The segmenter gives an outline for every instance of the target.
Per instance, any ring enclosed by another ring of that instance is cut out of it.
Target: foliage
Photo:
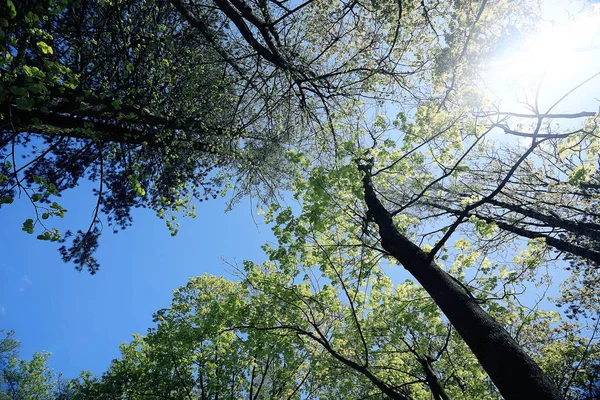
[[[1,32],[2,75],[0,97],[3,122],[1,126],[0,205],[12,204],[16,193],[25,195],[35,210],[35,218],[27,218],[22,229],[42,240],[69,242],[60,248],[63,259],[96,273],[99,265],[93,255],[102,229],[102,213],[115,230],[131,225],[131,208],[148,207],[167,220],[168,229],[177,234],[177,215],[194,216],[194,199],[206,200],[231,187],[234,201],[251,192],[267,203],[276,197],[290,171],[283,154],[291,147],[321,154],[336,151],[341,121],[372,100],[390,101],[406,110],[430,99],[449,105],[459,83],[471,73],[463,66],[480,61],[495,50],[506,23],[525,27],[528,7],[502,4],[474,7],[468,1],[413,5],[409,2],[379,2],[373,5],[351,2],[309,1],[293,9],[278,2],[265,2],[257,6],[241,1],[192,2],[157,0],[147,2],[50,0],[1,3],[5,12]],[[74,233],[51,227],[49,218],[65,216],[65,210],[55,197],[86,179],[96,183],[97,200],[89,226]],[[15,162],[21,154],[26,160]]]
[[[195,216],[195,200],[203,201],[217,197],[225,185],[226,177],[215,170],[226,166],[228,171],[243,173],[253,164],[260,166],[265,153],[282,144],[281,126],[270,126],[268,122],[252,123],[259,116],[235,95],[238,83],[213,49],[206,39],[185,23],[177,12],[164,1],[132,2],[98,0],[89,2],[49,0],[45,2],[25,1],[10,4],[11,13],[2,18],[0,103],[2,116],[0,144],[0,205],[10,205],[18,195],[27,198],[35,210],[35,217],[25,220],[23,230],[44,241],[70,242],[61,248],[62,258],[94,273],[99,265],[93,255],[102,227],[101,214],[105,215],[110,227],[123,229],[132,223],[131,210],[137,207],[149,207],[165,220],[173,235],[177,233],[177,215]],[[84,178],[97,184],[93,191],[97,199],[89,227],[75,232],[60,232],[50,225],[52,217],[64,218],[66,211],[57,198],[66,190],[78,186]],[[206,14],[212,30],[218,21]]]
[[[243,280],[236,282],[207,275],[190,279],[187,285],[175,291],[172,306],[155,313],[157,327],[121,346],[122,355],[101,378],[81,377],[76,385],[87,398],[127,398],[164,397],[185,399],[226,397],[239,398],[355,398],[386,395],[390,398],[440,398],[489,399],[501,397],[460,337],[450,326],[431,301],[424,301],[427,294],[410,279],[394,287],[388,277],[369,274],[362,285],[352,276],[351,263],[336,266],[345,274],[330,280],[325,270],[335,268],[331,263],[323,271],[316,256],[328,257],[344,251],[343,245],[334,249],[314,245],[311,257],[286,265],[268,261],[261,265],[245,262]],[[597,341],[580,336],[580,325],[567,323],[556,325],[557,313],[538,309],[530,310],[507,298],[493,314],[508,322],[522,345],[536,355],[547,372],[570,399],[592,399],[596,390],[598,357]],[[376,272],[379,265],[363,265]],[[376,262],[364,255],[364,264]],[[304,273],[312,277],[300,279]]]
[[[20,345],[18,341],[14,339],[14,331],[0,332],[5,335],[0,341],[0,399],[7,400],[26,400],[35,399],[46,400],[55,399],[57,379],[46,364],[50,353],[42,352],[35,353],[30,361],[23,360],[18,358],[18,352]]]
[[[123,2],[119,1],[23,3],[4,2],[1,98],[5,121],[0,144],[5,160],[1,166],[2,204],[12,204],[17,191],[23,191],[39,213],[24,222],[22,230],[31,234],[43,227],[38,239],[73,242],[61,248],[62,258],[95,273],[101,211],[119,228],[131,224],[131,207],[152,207],[177,232],[172,213],[192,214],[192,198],[216,195],[222,186],[232,185],[238,195],[257,192],[263,202],[272,201],[288,182],[302,209],[298,215],[276,202],[265,214],[279,242],[277,247],[264,246],[270,260],[261,266],[246,263],[240,284],[204,276],[177,292],[172,308],[158,313],[159,327],[131,343],[102,379],[82,378],[84,389],[119,396],[213,396],[228,387],[234,397],[254,393],[255,377],[274,393],[300,397],[362,397],[381,394],[395,399],[468,397],[594,398],[598,371],[596,328],[587,321],[566,323],[552,313],[523,305],[521,295],[533,285],[549,288],[552,276],[543,272],[553,257],[579,260],[562,301],[595,315],[593,274],[600,259],[594,176],[600,148],[597,111],[555,110],[578,86],[544,110],[539,106],[539,88],[525,112],[504,111],[490,101],[477,76],[482,66],[500,50],[506,33],[532,28],[532,4],[503,1],[379,2],[308,0],[293,8],[287,2],[230,0]],[[97,183],[98,200],[90,227],[73,235],[45,227],[44,220],[67,212],[53,199],[85,177]],[[400,263],[410,280],[393,289],[386,267]],[[25,153],[25,165],[15,163],[16,148]]]

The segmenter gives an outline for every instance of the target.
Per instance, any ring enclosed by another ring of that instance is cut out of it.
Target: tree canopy
[[[411,2],[366,4],[309,1],[292,8],[283,3],[208,2],[50,1],[3,2],[2,53],[2,158],[2,204],[9,204],[21,195],[31,202],[36,214],[22,225],[25,232],[37,234],[39,239],[70,243],[60,249],[64,260],[95,273],[99,265],[93,255],[104,219],[116,229],[130,225],[132,207],[151,207],[176,234],[176,214],[194,215],[194,199],[207,200],[229,187],[236,196],[252,193],[268,203],[284,187],[289,170],[283,155],[286,149],[310,149],[314,154],[335,152],[340,140],[340,117],[363,105],[388,100],[407,111],[425,101],[448,102],[467,64],[493,51],[503,24],[491,24],[467,53],[478,19],[524,12],[501,5],[474,7],[467,3],[412,6]],[[91,223],[74,233],[57,231],[47,219],[66,215],[56,196],[78,185],[85,177],[96,184],[97,202]]]
[[[309,0],[298,4],[268,0],[160,1],[49,1],[45,4],[4,0],[2,26],[2,137],[1,203],[10,204],[22,192],[37,213],[22,228],[42,240],[71,241],[60,248],[63,259],[96,273],[99,264],[93,255],[101,229],[101,213],[116,228],[130,225],[132,207],[151,207],[176,233],[175,213],[193,214],[194,198],[207,199],[230,187],[234,200],[245,194],[257,195],[278,240],[277,247],[264,246],[269,260],[261,266],[245,263],[239,283],[212,277],[197,278],[176,293],[172,308],[157,313],[158,327],[123,348],[123,355],[100,380],[85,380],[85,390],[107,391],[118,398],[150,395],[210,398],[230,392],[229,397],[367,397],[381,394],[391,398],[595,398],[598,372],[596,324],[586,317],[597,316],[598,251],[598,103],[585,110],[562,109],[563,101],[600,74],[584,78],[560,98],[540,101],[540,85],[518,110],[504,109],[486,92],[480,69],[537,23],[535,4],[479,1],[426,2],[392,1],[377,2]],[[97,184],[97,203],[89,229],[62,233],[46,225],[47,218],[64,216],[66,211],[55,198],[85,177]],[[523,294],[534,286],[549,287],[553,264],[571,271],[559,300],[579,322],[564,322],[560,314],[524,303]],[[391,264],[404,267],[408,281],[394,288],[386,274]],[[287,190],[299,204],[300,211],[285,206],[280,195]]]
[[[132,341],[121,346],[121,355],[100,378],[86,372],[57,388],[58,381],[48,381],[48,385],[71,399],[124,399],[161,398],[185,399],[234,398],[265,399],[361,398],[380,397],[395,399],[495,399],[502,398],[461,338],[422,289],[410,280],[394,286],[382,270],[381,258],[354,248],[352,252],[337,245],[332,249],[321,237],[302,263],[278,264],[269,260],[261,265],[245,262],[238,282],[207,275],[196,277],[175,291],[171,307],[156,312],[154,319],[158,324],[145,336],[135,335]],[[576,322],[561,322],[557,311],[525,307],[507,295],[498,302],[483,299],[490,314],[507,325],[510,331],[545,370],[566,399],[593,399],[598,395],[599,350],[596,340],[579,336],[582,325]],[[466,273],[471,255],[463,250],[452,265],[452,273]],[[343,262],[353,264],[359,258],[373,273],[363,280],[357,278],[358,270],[345,268]],[[500,284],[487,281],[485,287],[491,297],[501,291]],[[327,261],[323,267],[318,264],[324,257]]]
[[[15,331],[4,332],[0,331],[4,337],[0,338],[0,399],[9,400],[52,399],[59,391],[58,384],[59,382],[46,364],[50,354],[46,352],[38,352],[33,355],[32,360],[28,361],[19,358],[19,351],[20,343],[14,339]]]
[[[227,64],[212,47],[224,40],[215,33],[209,38],[189,26],[176,10],[164,2],[53,1],[45,2],[3,2],[5,13],[2,38],[2,85],[0,95],[3,119],[0,144],[3,160],[1,174],[2,204],[11,204],[17,194],[27,198],[35,208],[35,216],[23,224],[23,231],[38,234],[38,239],[62,242],[72,235],[71,245],[60,248],[64,260],[74,262],[78,269],[86,268],[95,273],[99,265],[93,255],[102,226],[101,214],[113,228],[124,228],[131,223],[131,208],[150,206],[175,234],[177,230],[176,214],[195,215],[192,199],[201,201],[216,198],[228,178],[215,172],[219,168],[229,168],[249,180],[253,179],[252,164],[268,164],[264,159],[273,158],[289,133],[289,121],[269,115],[275,122],[264,118],[257,92],[249,100],[237,95],[246,83],[232,74]],[[64,217],[65,210],[55,198],[67,189],[74,188],[85,178],[96,183],[97,204],[89,227],[74,234],[61,232],[49,225],[49,217]],[[219,20],[208,13],[205,23],[216,32]]]

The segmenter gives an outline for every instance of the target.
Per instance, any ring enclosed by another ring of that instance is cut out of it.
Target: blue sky
[[[225,266],[221,258],[240,262],[247,259],[257,262],[263,261],[264,256],[260,246],[272,238],[270,228],[262,224],[262,217],[254,215],[258,226],[253,221],[248,200],[243,201],[229,213],[224,213],[225,205],[224,198],[199,204],[197,218],[182,220],[178,236],[172,238],[164,223],[148,210],[135,210],[133,227],[113,235],[110,229],[105,229],[97,255],[101,265],[100,271],[93,277],[86,272],[77,272],[72,265],[62,262],[55,243],[42,242],[20,230],[24,220],[31,217],[33,210],[22,200],[0,209],[0,247],[2,254],[0,261],[0,329],[15,329],[17,339],[22,342],[21,357],[29,359],[34,352],[43,350],[51,352],[50,366],[67,377],[76,377],[82,369],[99,374],[107,368],[111,360],[119,356],[118,344],[129,340],[132,333],[144,333],[152,324],[152,313],[169,305],[172,291],[187,282],[188,278],[205,273],[231,277],[231,267]],[[90,188],[80,187],[65,195],[60,202],[68,211],[64,221],[70,229],[82,229],[89,224],[91,212],[95,204]]]

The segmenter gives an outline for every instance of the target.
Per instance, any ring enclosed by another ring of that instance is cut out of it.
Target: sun
[[[568,4],[562,1],[546,1],[541,4],[542,19],[536,31],[524,36],[518,45],[501,58],[491,62],[483,72],[485,85],[497,99],[505,103],[514,103],[531,102],[531,98],[538,90],[544,94],[543,98],[553,98],[567,92],[587,78],[600,71],[600,0],[596,2],[574,2]],[[600,84],[596,84],[596,98],[599,92]]]

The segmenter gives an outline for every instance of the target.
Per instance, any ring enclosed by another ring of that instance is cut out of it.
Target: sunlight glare
[[[551,19],[545,19],[540,25],[536,32],[522,39],[518,47],[505,56],[490,63],[483,75],[485,85],[497,99],[505,103],[531,101],[538,87],[548,96],[554,98],[560,93],[564,93],[594,73],[600,71],[600,3],[589,3],[580,8],[581,12],[573,13],[556,3],[546,2],[542,7],[542,14],[551,14]]]

